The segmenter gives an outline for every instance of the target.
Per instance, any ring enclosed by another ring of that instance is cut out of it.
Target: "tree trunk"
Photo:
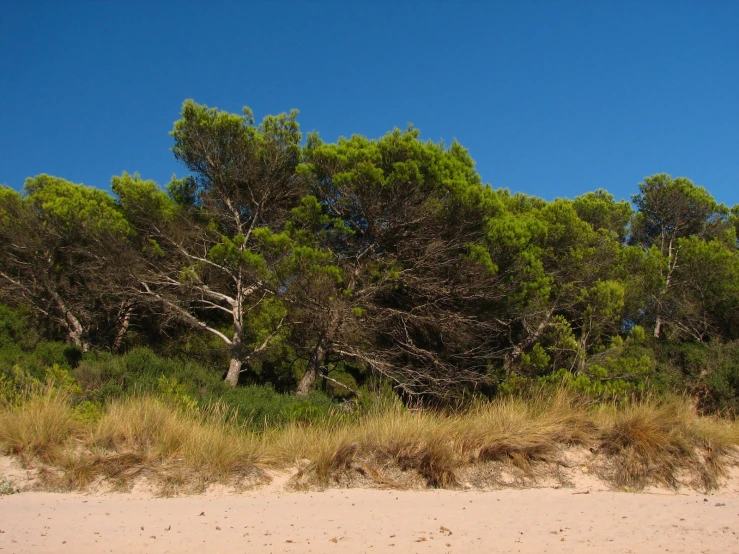
[[[242,365],[243,314],[242,307],[243,300],[241,283],[239,280],[236,297],[232,312],[234,328],[231,343],[231,358],[228,372],[225,379],[226,383],[233,387],[237,387]]]
[[[516,363],[526,349],[535,343],[547,328],[551,319],[553,311],[551,310],[546,313],[544,319],[538,324],[537,328],[526,337],[524,341],[514,347],[504,358],[504,365],[507,376],[511,373],[514,363]]]
[[[235,355],[233,355],[230,361],[229,368],[225,381],[228,384],[233,387],[237,386],[241,370],[242,364],[241,360]]]
[[[305,373],[302,378],[298,386],[297,391],[297,396],[305,396],[312,390],[318,377],[321,365],[321,362],[324,356],[323,339],[321,337],[312,355]]]
[[[231,344],[231,357],[228,372],[225,378],[226,383],[233,387],[237,387],[243,363],[241,327],[240,325],[235,325],[235,332],[234,332]]]
[[[82,352],[84,353],[89,351],[89,345],[84,341],[83,341],[81,336],[82,334],[81,330],[75,329],[69,329],[68,336],[70,340],[75,346],[79,347]]]
[[[575,372],[577,375],[584,373],[586,368],[587,352],[587,342],[589,337],[589,333],[583,330],[579,344],[579,348],[576,354],[576,360],[575,364],[577,368]]]
[[[112,348],[113,352],[118,352],[122,344],[124,338],[129,328],[130,324],[130,317],[133,309],[129,306],[126,310],[119,329],[116,335]]]
[[[68,326],[68,337],[73,344],[80,348],[83,353],[88,352],[90,346],[82,338],[84,330],[78,319],[70,312],[66,312],[65,316]]]
[[[662,319],[661,315],[658,315],[656,319],[654,331],[653,335],[655,339],[659,339],[660,338],[662,323]]]
[[[67,331],[67,335],[69,339],[74,345],[79,347],[83,353],[89,351],[89,346],[83,339],[84,329],[78,318],[70,311],[67,308],[63,300],[57,293],[52,290],[51,294],[56,304],[59,311],[63,316],[59,321],[63,324]]]
[[[670,240],[668,248],[668,270],[663,289],[660,291],[657,309],[657,314],[654,331],[654,339],[660,339],[661,331],[663,325],[662,312],[662,299],[667,293],[671,283],[672,276],[677,264],[677,250],[673,246],[673,240]]]

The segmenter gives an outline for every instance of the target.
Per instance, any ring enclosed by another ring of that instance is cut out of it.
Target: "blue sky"
[[[0,182],[20,189],[25,177],[44,172],[107,189],[111,176],[126,170],[165,183],[173,173],[185,173],[172,157],[169,133],[185,97],[234,112],[249,104],[258,116],[298,108],[303,131],[317,130],[328,141],[355,133],[376,137],[412,121],[426,139],[458,140],[470,150],[485,183],[548,198],[571,197],[603,186],[621,199],[633,194],[644,176],[660,172],[689,177],[731,206],[739,201],[739,0],[714,0],[682,2],[533,0],[518,2],[449,1],[244,2],[92,1],[42,2],[5,0],[0,25]]]

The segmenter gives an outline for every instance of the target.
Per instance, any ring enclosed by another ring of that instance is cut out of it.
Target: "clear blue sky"
[[[326,141],[356,133],[375,137],[411,121],[427,139],[458,140],[470,150],[485,183],[543,197],[574,196],[603,186],[621,199],[633,194],[644,176],[659,172],[688,177],[709,189],[717,199],[731,205],[739,203],[739,0],[669,1],[405,1],[198,2],[132,1],[43,2],[4,0],[0,18],[0,182],[20,189],[25,177],[44,172],[107,189],[111,176],[125,170],[166,183],[173,172],[185,173],[172,157],[169,133],[185,98],[236,112],[249,104],[258,116],[298,108],[303,131],[318,130]]]

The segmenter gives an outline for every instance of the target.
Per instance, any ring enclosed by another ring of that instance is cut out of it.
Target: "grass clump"
[[[445,414],[432,411],[410,411],[398,404],[370,413],[356,421],[333,428],[312,430],[311,439],[302,444],[293,431],[289,433],[291,445],[300,445],[300,456],[312,460],[300,476],[305,479],[310,472],[316,485],[323,486],[344,480],[349,475],[358,473],[384,486],[399,486],[398,475],[416,475],[424,486],[438,488],[454,488],[460,486],[460,471],[473,465],[494,462],[517,467],[532,476],[531,465],[538,463],[564,464],[560,451],[564,446],[592,440],[595,425],[586,420],[585,413],[561,394],[552,399],[542,397],[525,400],[508,398],[482,404],[458,414]],[[406,484],[411,485],[413,480],[405,479]]]
[[[604,418],[598,451],[602,455],[601,476],[618,488],[631,489],[641,489],[648,485],[660,485],[677,489],[686,477],[693,480],[694,484],[705,490],[718,488],[721,479],[727,475],[727,465],[733,460],[739,440],[739,427],[736,422],[723,421],[712,417],[699,417],[691,404],[685,398],[669,398],[656,401],[644,400],[631,402],[619,409],[602,410],[600,416]]]
[[[4,477],[0,479],[0,496],[14,494],[17,490],[10,479]]]
[[[540,393],[527,399],[508,397],[492,403],[481,404],[457,421],[457,433],[461,451],[471,461],[499,461],[519,458],[542,461],[553,461],[563,446],[588,444],[593,440],[595,428],[584,406],[576,403],[565,391],[560,391],[549,398]]]
[[[0,448],[7,454],[21,455],[24,459],[37,458],[46,461],[52,461],[56,450],[74,436],[79,430],[78,423],[73,414],[69,395],[62,391],[47,387],[46,390],[33,394],[24,402],[7,408],[0,412]]]
[[[260,477],[259,465],[263,457],[261,445],[252,433],[238,427],[233,420],[227,419],[222,408],[215,406],[204,412],[179,410],[151,396],[144,396],[124,399],[111,403],[92,434],[92,443],[103,451],[128,456],[130,461],[137,464],[142,463],[157,469],[160,477],[171,477],[173,473],[181,472],[188,477],[182,481],[195,481],[205,485],[213,482],[238,480],[248,477]]]
[[[143,474],[159,485],[167,484],[177,473],[182,490],[199,490],[213,482],[239,482],[262,479],[258,465],[262,457],[261,445],[252,433],[239,429],[216,408],[203,412],[178,410],[156,398],[149,396],[133,397],[111,402],[98,421],[92,419],[80,420],[66,395],[50,392],[30,397],[24,404],[0,412],[0,447],[8,454],[20,455],[27,465],[42,468],[42,482],[52,489],[82,489],[101,479],[110,481],[116,489],[131,486],[133,479]]]
[[[525,485],[544,477],[565,480],[574,465],[567,456],[573,446],[602,479],[617,489],[638,489],[651,485],[674,487],[685,485],[707,491],[717,487],[728,474],[728,466],[736,460],[739,426],[735,421],[699,416],[689,401],[679,398],[657,400],[645,399],[604,405],[586,401],[562,389],[551,396],[540,393],[524,398],[506,397],[478,404],[455,413],[408,409],[399,402],[383,402],[362,411],[330,414],[311,422],[294,420],[281,426],[268,426],[260,430],[239,418],[227,404],[193,405],[146,393],[110,400],[99,411],[74,407],[68,394],[51,388],[28,395],[22,402],[0,408],[0,446],[5,452],[22,456],[28,465],[41,468],[45,486],[79,490],[104,480],[117,489],[126,489],[141,475],[158,484],[161,494],[203,490],[208,484],[220,482],[244,486],[265,481],[265,468],[299,468],[294,485],[304,488],[363,485],[399,488],[457,488],[470,481],[479,486]],[[514,482],[501,478],[503,474],[514,475]]]

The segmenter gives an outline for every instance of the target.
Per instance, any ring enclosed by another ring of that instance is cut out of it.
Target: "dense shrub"
[[[38,334],[28,323],[27,315],[24,311],[11,309],[10,307],[0,304],[0,351],[13,347],[23,350],[32,350],[39,340]]]
[[[83,354],[74,346],[59,342],[42,340],[29,324],[27,314],[19,310],[13,310],[0,304],[0,395],[6,400],[33,385],[42,383],[49,379],[60,378],[77,365]]]
[[[117,398],[146,394],[157,396],[175,407],[190,410],[206,410],[215,405],[240,422],[256,429],[293,423],[307,423],[364,411],[381,400],[397,397],[386,382],[382,388],[363,374],[353,374],[351,366],[336,368],[331,377],[347,384],[347,389],[333,384],[302,398],[285,392],[291,389],[287,381],[275,377],[278,371],[267,359],[250,369],[246,385],[233,388],[223,383],[223,371],[184,356],[165,356],[148,347],[136,347],[121,355],[100,351],[82,354],[78,348],[59,342],[43,340],[28,323],[27,314],[0,305],[0,404],[15,404],[32,388],[42,386],[64,388],[82,419],[96,419],[105,404]],[[618,336],[599,352],[589,357],[579,369],[559,367],[536,344],[522,356],[526,372],[501,373],[498,386],[487,394],[523,395],[540,390],[552,392],[561,387],[596,400],[630,399],[645,393],[652,396],[674,392],[691,394],[704,413],[722,412],[734,415],[739,414],[739,341],[710,343],[655,341],[636,326],[624,341]],[[348,389],[360,390],[359,398]]]
[[[221,402],[230,409],[234,410],[240,420],[256,428],[262,428],[294,422],[299,423],[307,423],[327,419],[337,409],[337,404],[326,395],[318,391],[314,391],[304,397],[279,393],[269,386],[262,385],[233,388],[225,387],[208,397],[209,402]]]
[[[658,353],[660,374],[678,375],[672,380],[679,382],[683,389],[697,399],[700,408],[706,412],[716,412],[727,411],[734,415],[739,414],[739,341],[719,342],[709,343],[666,343],[661,345]]]
[[[293,395],[281,394],[268,385],[252,385],[233,388],[223,383],[221,373],[188,360],[162,358],[150,349],[138,347],[123,355],[97,354],[86,357],[73,372],[88,398],[103,402],[118,397],[134,394],[153,393],[170,401],[179,407],[204,407],[218,403],[239,420],[254,426],[277,425],[295,421],[304,422],[328,417],[336,403],[323,393],[315,392],[300,398]]]

